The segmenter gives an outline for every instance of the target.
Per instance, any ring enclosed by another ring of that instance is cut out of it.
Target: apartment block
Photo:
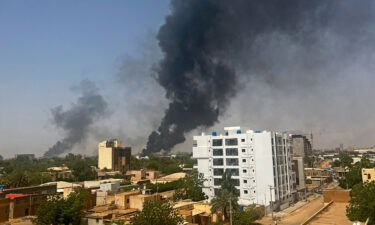
[[[209,135],[203,133],[199,136],[194,136],[193,157],[197,159],[197,168],[199,172],[203,174],[206,180],[204,184],[204,191],[211,201],[220,189],[222,174],[226,171],[230,171],[232,175],[232,182],[240,192],[239,201],[240,205],[249,205],[254,203],[268,206],[271,205],[275,209],[281,209],[287,207],[292,200],[296,189],[296,182],[295,175],[292,169],[292,146],[291,135],[286,133],[280,133],[269,131],[263,131],[243,130],[239,127],[224,127],[224,134],[220,134],[213,132]]]
[[[115,139],[111,140],[105,141],[99,143],[98,148],[98,165],[99,169],[106,169],[114,171],[126,172],[130,167],[131,148],[129,147],[123,147],[120,141],[119,141]]]

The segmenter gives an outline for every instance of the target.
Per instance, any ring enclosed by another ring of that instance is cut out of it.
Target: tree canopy
[[[79,225],[84,214],[83,210],[85,202],[87,201],[90,194],[87,190],[83,189],[79,189],[72,193],[65,199],[57,196],[50,198],[43,203],[37,210],[36,214],[36,218],[33,222],[38,225],[62,225],[60,224],[69,225]]]
[[[143,210],[132,218],[132,221],[131,221],[133,225],[177,225],[181,223],[182,223],[183,219],[173,208],[173,206],[169,203],[164,203],[160,201],[156,200],[155,201],[149,200],[151,201],[146,201],[143,206]]]
[[[243,211],[236,210],[233,214],[233,224],[236,225],[249,225],[253,223],[255,221],[259,219],[263,216],[262,213],[262,211],[258,208],[256,208],[256,205],[250,205]]]
[[[368,224],[375,224],[375,181],[370,183],[361,183],[354,186],[351,193],[351,199],[347,208],[347,215],[350,220],[353,221],[357,220],[363,222],[368,218],[370,219]]]
[[[4,184],[10,187],[18,187],[36,185],[43,183],[49,182],[51,181],[51,177],[47,175],[43,175],[42,172],[46,172],[49,167],[52,167],[66,165],[71,169],[76,181],[81,181],[93,179],[95,178],[95,171],[91,170],[91,166],[97,166],[97,161],[96,157],[84,157],[80,155],[69,154],[63,158],[56,157],[50,158],[30,159],[26,157],[20,157],[12,159],[0,160],[0,167],[5,167],[2,171],[2,176],[0,176],[0,184]]]
[[[348,171],[345,175],[345,177],[339,180],[340,187],[349,189],[354,187],[357,183],[358,184],[362,183],[362,168],[373,168],[375,165],[365,156],[363,156],[360,162],[355,163],[357,164],[351,165],[351,163],[348,167],[349,170]],[[350,160],[346,161],[349,162],[349,161]]]
[[[200,174],[196,172],[193,173],[189,175],[188,175],[184,178],[179,180],[177,184],[177,188],[175,192],[174,198],[177,199],[190,199],[194,201],[200,201],[206,199],[207,197],[202,190],[203,186],[204,180],[203,174]]]
[[[224,220],[228,220],[229,219],[230,211],[234,211],[238,209],[238,199],[239,193],[237,189],[235,187],[232,182],[231,173],[225,171],[222,176],[222,180],[221,187],[218,191],[217,195],[213,198],[211,202],[212,208],[211,207],[212,212],[221,214],[224,216]]]

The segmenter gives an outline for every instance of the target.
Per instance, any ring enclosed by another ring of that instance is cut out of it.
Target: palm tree
[[[216,196],[212,199],[211,204],[212,206],[211,211],[214,213],[221,214],[224,216],[224,220],[227,221],[229,217],[230,213],[230,210],[236,210],[238,207],[238,198],[239,194],[237,189],[235,187],[231,181],[231,173],[228,173],[225,171],[222,177],[222,179],[221,188]],[[232,207],[232,209],[230,209],[230,204]]]

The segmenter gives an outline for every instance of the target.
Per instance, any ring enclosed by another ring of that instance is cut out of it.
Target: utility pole
[[[229,200],[230,210],[230,225],[233,225],[232,220],[232,209],[231,196]]]
[[[273,187],[270,185],[269,184],[270,192],[270,208],[271,212],[272,220],[274,219],[273,212],[273,207],[272,194],[272,190],[275,188]]]

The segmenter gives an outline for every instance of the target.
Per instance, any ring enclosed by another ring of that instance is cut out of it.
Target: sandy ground
[[[320,194],[319,196],[314,196],[310,198],[309,197],[309,202],[300,202],[296,204],[296,205],[285,210],[274,214],[274,218],[278,219],[277,220],[277,224],[280,225],[299,225],[305,221],[316,212],[321,208],[323,207],[323,198]],[[271,225],[275,224],[272,220],[271,216],[270,215],[266,217],[265,217],[258,221],[256,222],[263,225]]]
[[[354,223],[350,221],[349,221],[346,216],[346,209],[347,203],[334,203],[331,205],[325,210],[321,213],[316,216],[309,224],[310,225],[321,225],[325,224],[340,225],[351,225]]]

